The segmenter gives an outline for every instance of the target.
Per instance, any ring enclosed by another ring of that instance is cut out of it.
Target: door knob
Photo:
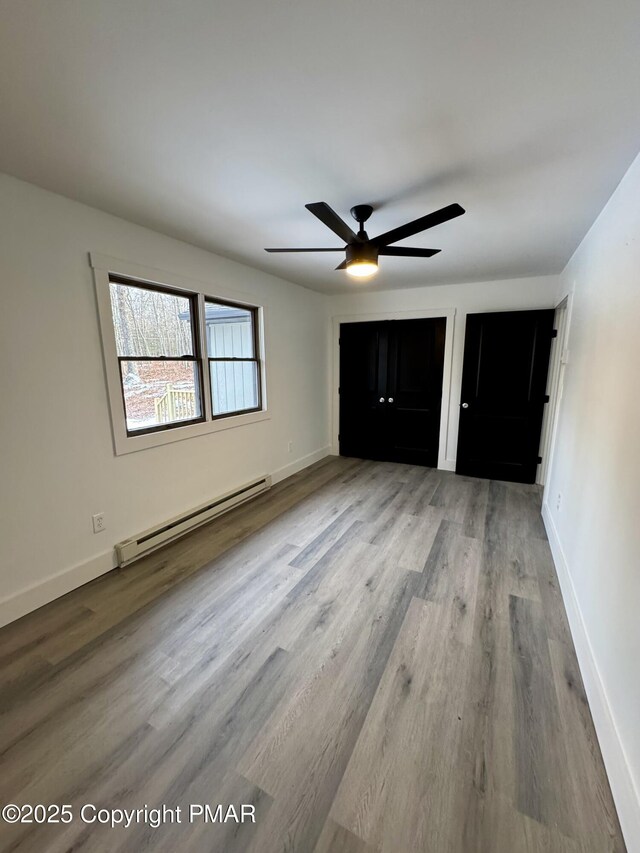
[[[385,398],[384,397],[380,397],[379,400],[380,403],[384,403],[385,402]]]
[[[467,409],[469,406],[469,404],[467,403],[462,403],[461,406],[463,409]]]
[[[389,403],[393,403],[394,402],[394,398],[393,397],[389,397],[388,400]]]

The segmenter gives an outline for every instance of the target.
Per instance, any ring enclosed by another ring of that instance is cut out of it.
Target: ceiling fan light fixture
[[[465,210],[459,204],[454,203],[370,239],[364,227],[373,212],[373,206],[366,204],[353,206],[350,211],[359,226],[357,234],[325,202],[306,203],[305,207],[345,243],[345,258],[334,270],[346,270],[350,276],[359,279],[367,279],[378,272],[378,255],[415,258],[430,258],[439,253],[441,249],[420,248],[404,246],[397,246],[393,244],[464,214]],[[320,248],[293,247],[289,248],[266,248],[264,251],[277,253],[316,252],[343,252],[340,247]]]
[[[348,245],[346,248],[346,271],[350,276],[358,278],[367,278],[378,272],[378,250],[371,243],[365,242]]]
[[[378,272],[378,265],[376,262],[368,260],[356,260],[347,264],[346,269],[347,273],[353,277],[360,278],[367,278]]]

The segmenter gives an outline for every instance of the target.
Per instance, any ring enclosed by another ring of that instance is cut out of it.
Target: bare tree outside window
[[[120,363],[121,381],[128,433],[155,430],[182,423],[197,421],[203,418],[200,388],[200,367],[196,352],[195,329],[195,299],[191,296],[116,279],[109,283],[117,353]]]

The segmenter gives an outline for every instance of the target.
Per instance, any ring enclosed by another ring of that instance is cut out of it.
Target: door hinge
[[[558,330],[557,329],[553,329],[551,333],[551,338],[556,338],[558,334]]]
[[[339,386],[338,390],[338,394],[341,394],[341,389]]]
[[[550,397],[549,395],[544,395],[543,400],[543,401],[545,404],[550,402]]]
[[[541,464],[543,460],[542,457],[543,456],[538,456],[537,459],[538,464]]]

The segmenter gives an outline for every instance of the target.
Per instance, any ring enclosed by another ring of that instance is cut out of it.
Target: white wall
[[[456,457],[465,324],[467,313],[507,310],[520,310],[556,307],[560,280],[555,276],[542,277],[451,285],[368,293],[358,292],[356,283],[351,294],[332,297],[330,309],[332,317],[351,317],[356,320],[359,315],[379,314],[384,315],[399,312],[438,309],[455,309],[451,387],[447,441],[445,456],[447,469],[454,470]],[[337,407],[337,395],[332,406]],[[339,355],[334,351],[333,358]]]
[[[615,797],[630,853],[640,850],[640,576],[640,296],[640,157],[632,166],[563,273],[560,293],[573,291],[569,338],[569,354],[551,470],[545,492],[544,513],[572,624],[572,630]],[[560,511],[556,507],[559,493],[562,497]]]
[[[327,302],[322,296],[6,176],[0,176],[0,408],[1,475],[0,479],[0,624],[111,568],[113,543],[265,472],[283,476],[326,452],[328,444]],[[205,291],[215,296],[217,286],[254,297],[257,304],[267,304],[268,401],[272,419],[118,457],[113,450],[89,250],[201,281]],[[92,534],[91,514],[104,510],[108,530],[97,535]]]

